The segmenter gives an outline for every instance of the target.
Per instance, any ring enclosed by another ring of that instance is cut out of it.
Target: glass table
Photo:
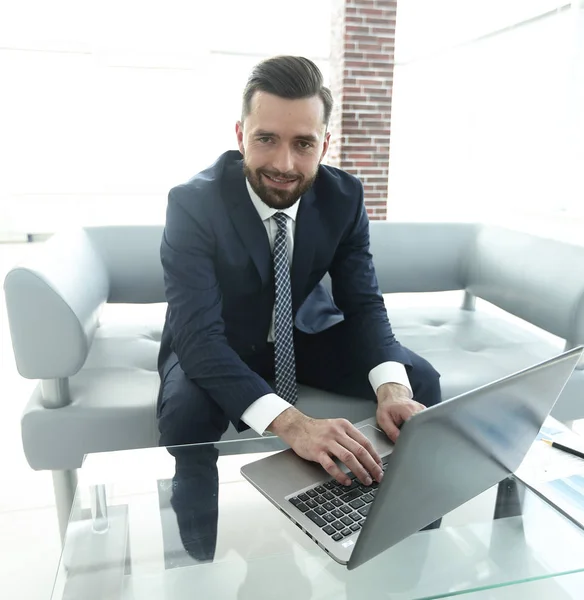
[[[279,599],[360,600],[367,596],[397,600],[444,598],[584,571],[584,532],[512,476],[444,517],[437,527],[417,533],[351,572],[334,561],[240,475],[241,466],[285,447],[278,438],[270,437],[209,444],[116,452],[87,455],[82,468],[51,600],[86,600]]]

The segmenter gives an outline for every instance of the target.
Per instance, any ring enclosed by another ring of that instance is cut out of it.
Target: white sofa
[[[32,468],[53,470],[58,492],[70,498],[74,482],[71,475],[88,452],[155,446],[158,442],[155,409],[159,381],[156,362],[164,314],[164,288],[159,252],[162,227],[135,226],[80,229],[57,234],[46,243],[34,262],[14,267],[4,280],[10,329],[17,366],[22,377],[40,380],[21,417],[24,450]],[[584,343],[584,248],[490,226],[442,223],[426,224],[371,222],[371,247],[382,293],[461,290],[461,303],[446,307],[426,304],[392,310],[389,318],[399,341],[429,360],[442,375],[443,397],[448,398],[557,354],[560,349],[545,336],[522,327],[521,319],[564,340],[567,348]],[[374,414],[374,404],[304,388],[300,390],[299,408],[315,416],[344,416],[355,421]],[[584,417],[584,370],[577,370],[567,384],[553,414],[563,422]],[[474,308],[477,296],[507,312],[506,318]],[[237,435],[231,427],[225,437]]]

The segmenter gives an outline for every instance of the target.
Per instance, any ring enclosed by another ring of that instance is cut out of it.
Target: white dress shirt
[[[241,418],[246,424],[260,435],[263,435],[269,424],[286,409],[290,407],[289,403],[274,393],[270,393],[261,397],[246,409]],[[282,211],[268,207],[257,195],[246,179],[246,184],[251,200],[264,224],[266,229],[271,249],[273,249],[278,228],[276,222],[272,217],[277,212],[283,212],[288,216],[287,225],[288,234],[287,241],[289,262],[292,262],[296,217],[301,199],[291,207]],[[411,386],[404,365],[394,361],[389,361],[380,364],[372,369],[369,374],[369,380],[375,393],[383,383],[399,383],[407,388],[412,396]],[[267,342],[274,342],[274,314],[272,319]]]

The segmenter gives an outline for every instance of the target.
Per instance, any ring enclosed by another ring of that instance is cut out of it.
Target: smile
[[[263,173],[264,176],[271,181],[277,184],[282,185],[287,185],[292,183],[296,181],[296,178],[292,179],[280,178],[271,177],[265,173]]]

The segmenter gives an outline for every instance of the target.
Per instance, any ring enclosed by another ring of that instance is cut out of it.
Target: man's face
[[[312,185],[316,177],[318,167],[328,148],[330,136],[326,131],[324,120],[324,104],[319,96],[303,99],[289,100],[262,91],[254,93],[250,105],[250,110],[243,123],[237,122],[236,131],[239,148],[244,158],[244,172],[252,187],[265,204],[280,211],[293,205]]]

